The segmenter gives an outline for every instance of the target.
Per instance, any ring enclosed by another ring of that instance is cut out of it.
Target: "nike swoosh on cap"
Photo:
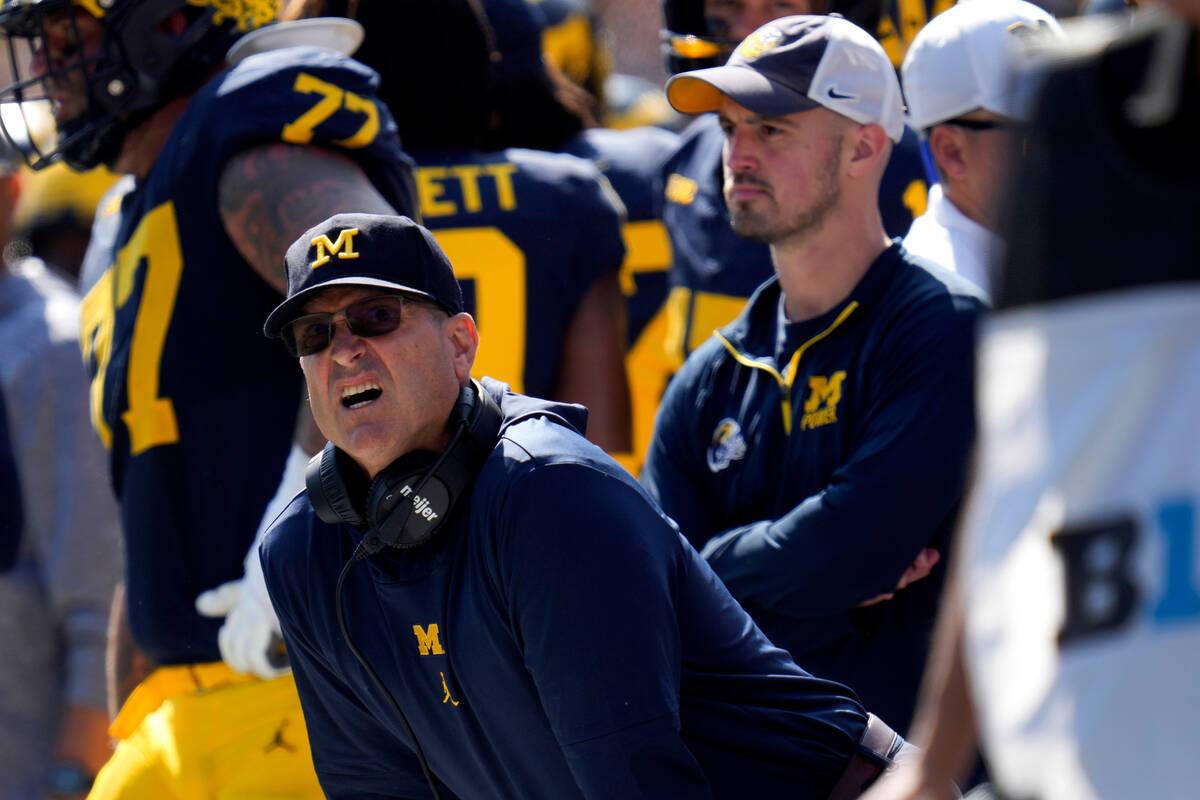
[[[827,92],[829,97],[833,99],[855,99],[855,96],[851,94],[844,94],[837,92],[834,87],[830,87]]]

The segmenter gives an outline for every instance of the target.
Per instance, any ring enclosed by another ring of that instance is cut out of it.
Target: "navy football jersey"
[[[410,208],[406,185],[408,169],[389,111],[373,99],[378,80],[374,72],[331,51],[296,47],[253,56],[215,77],[192,98],[147,177],[122,180],[100,207],[84,264],[81,345],[90,374],[92,422],[110,454],[112,484],[120,502],[126,545],[127,602],[134,639],[150,657],[163,664],[220,660],[216,636],[222,620],[201,617],[192,606],[198,593],[241,576],[243,560],[267,504],[277,488],[290,445],[301,394],[301,374],[280,344],[263,337],[260,326],[280,297],[241,256],[225,232],[218,210],[218,178],[227,159],[250,146],[277,141],[333,147],[355,159],[396,209]]]
[[[2,394],[0,394],[0,572],[7,570],[14,564],[19,550],[21,532],[23,527],[23,508],[17,471],[12,449],[7,417]]]
[[[678,367],[664,360],[662,346],[667,324],[664,309],[671,258],[670,241],[662,221],[663,190],[662,173],[664,162],[678,146],[679,134],[658,128],[642,127],[626,130],[586,129],[567,143],[565,151],[591,160],[609,180],[625,205],[627,216],[623,231],[626,253],[620,274],[627,319],[627,346],[626,367],[630,389],[633,447],[631,455],[619,454],[623,464],[635,473],[648,445],[659,400],[670,376]]]
[[[708,338],[714,330],[732,321],[758,286],[774,274],[768,245],[744,239],[733,232],[722,192],[723,180],[721,158],[724,138],[715,113],[699,116],[684,132],[679,149],[667,163],[663,219],[671,239],[673,258],[668,306],[670,336],[664,347],[679,367],[686,356]],[[890,238],[905,235],[914,217],[923,214],[928,190],[917,135],[906,127],[903,139],[895,146],[881,182],[879,200],[884,226]]]
[[[589,162],[569,155],[520,149],[484,153],[459,149],[415,151],[417,188],[423,220],[449,258],[462,287],[467,310],[475,317],[483,339],[472,372],[477,376],[488,375],[509,383],[516,390],[543,397],[553,396],[564,338],[571,320],[585,294],[598,277],[619,270],[625,252],[621,239],[622,206],[607,182]]]

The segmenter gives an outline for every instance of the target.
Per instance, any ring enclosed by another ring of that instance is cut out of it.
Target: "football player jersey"
[[[200,617],[192,605],[198,593],[241,576],[245,556],[265,508],[277,488],[290,445],[301,394],[301,374],[282,346],[261,335],[262,322],[280,298],[241,256],[226,233],[218,209],[218,177],[227,160],[241,150],[268,142],[310,143],[339,150],[357,160],[382,194],[398,209],[411,208],[405,183],[408,168],[390,114],[375,98],[376,73],[332,51],[294,47],[253,56],[215,77],[193,97],[145,179],[123,179],[100,205],[84,267],[80,346],[91,377],[92,422],[110,454],[111,479],[120,503],[125,536],[127,600],[134,640],[160,665],[220,660],[216,634],[223,620]]]
[[[648,445],[658,404],[670,375],[679,367],[666,359],[662,344],[666,336],[667,319],[664,306],[671,260],[670,241],[661,218],[663,201],[662,167],[665,161],[678,145],[679,135],[661,128],[643,127],[628,130],[586,129],[564,147],[567,152],[592,160],[613,186],[626,208],[626,219],[622,232],[627,252],[620,271],[621,287],[625,297],[627,349],[626,364],[631,403],[633,452],[619,456],[624,466],[636,473]]]
[[[733,232],[723,196],[722,151],[724,138],[715,113],[699,116],[683,133],[679,148],[666,165],[664,220],[670,238],[673,256],[668,307],[670,337],[664,347],[678,365],[717,329],[733,320],[754,290],[774,273],[768,245],[742,238]],[[895,145],[880,186],[880,209],[888,236],[904,236],[914,218],[925,211],[927,185],[916,134],[906,127],[902,141]]]
[[[467,150],[417,151],[416,183],[423,220],[448,256],[461,285],[467,310],[475,317],[482,340],[472,373],[489,376],[508,382],[516,390],[543,397],[553,396],[566,332],[577,307],[596,278],[619,269],[625,252],[621,239],[621,202],[591,163],[573,156],[520,149],[510,149],[487,154]]]

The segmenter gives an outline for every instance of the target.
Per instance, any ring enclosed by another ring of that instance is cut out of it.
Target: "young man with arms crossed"
[[[743,41],[725,66],[677,75],[668,84],[668,98],[679,111],[717,111],[724,134],[724,190],[735,232],[770,244],[776,275],[758,288],[740,316],[697,349],[667,389],[642,477],[646,486],[767,634],[811,673],[845,683],[901,730],[908,725],[944,570],[938,566],[959,501],[973,429],[972,330],[982,304],[974,288],[950,272],[916,263],[883,231],[877,190],[892,147],[904,130],[898,80],[881,46],[862,29],[838,17],[792,16],[769,23]]]

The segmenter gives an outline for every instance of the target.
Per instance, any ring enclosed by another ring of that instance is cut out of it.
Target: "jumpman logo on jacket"
[[[456,707],[460,704],[460,701],[455,700],[452,698],[444,672],[439,672],[440,676],[441,676],[443,688],[445,693],[443,703],[449,703]]]
[[[284,740],[283,735],[284,729],[289,725],[289,720],[285,719],[281,721],[279,728],[276,731],[272,741],[267,744],[264,748],[264,753],[268,753],[275,749],[282,749],[288,752],[296,752],[296,747]]]

